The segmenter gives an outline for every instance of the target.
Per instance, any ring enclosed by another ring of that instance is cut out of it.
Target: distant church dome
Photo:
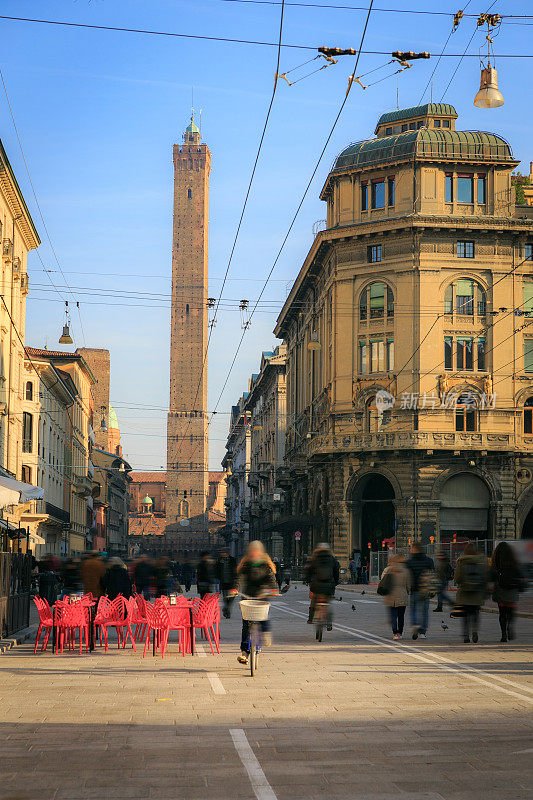
[[[142,505],[153,505],[153,502],[150,496],[146,495],[143,499],[142,501]]]
[[[194,121],[194,117],[191,117],[191,121],[190,123],[185,130],[186,135],[187,134],[198,133],[199,135],[200,131],[200,130],[198,126],[196,125]]]

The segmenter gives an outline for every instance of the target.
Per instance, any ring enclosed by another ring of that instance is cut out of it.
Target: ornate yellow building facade
[[[376,549],[393,536],[400,546],[415,536],[427,542],[451,539],[455,535],[484,538],[533,536],[533,220],[516,218],[511,172],[518,164],[505,140],[492,133],[456,130],[456,109],[446,104],[430,104],[382,115],[373,138],[348,146],[338,157],[320,195],[327,204],[326,228],[318,233],[277,322],[275,334],[287,342],[287,465],[290,469],[289,510],[298,520],[306,513],[308,525],[302,532],[302,553],[324,538],[330,539],[339,558],[346,562],[352,549]]]

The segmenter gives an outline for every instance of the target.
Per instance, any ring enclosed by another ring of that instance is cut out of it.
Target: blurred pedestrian
[[[215,580],[215,565],[210,553],[207,550],[201,553],[200,561],[197,566],[197,580],[196,578],[197,591],[202,599],[207,593],[212,593]]]
[[[171,589],[171,575],[169,565],[169,561],[166,556],[162,556],[154,563],[154,574],[155,596],[160,597],[168,595]]]
[[[351,581],[354,585],[358,583],[360,566],[361,562],[361,557],[360,552],[354,551],[352,558],[349,563],[349,568],[351,577]]]
[[[232,591],[234,587],[236,579],[236,559],[231,555],[227,549],[223,549],[220,553],[216,563],[216,573],[223,596],[223,616],[228,619],[231,617],[231,607],[234,597]]]
[[[97,551],[93,551],[82,561],[80,573],[84,591],[87,594],[91,593],[97,600],[102,594],[101,579],[106,571],[106,566]]]
[[[435,566],[435,570],[439,583],[439,587],[437,595],[437,605],[433,612],[443,612],[443,603],[447,602],[450,606],[454,606],[454,601],[447,592],[448,585],[454,574],[447,553],[442,549],[437,556]]]
[[[319,544],[309,559],[305,567],[304,576],[305,582],[309,584],[310,592],[310,603],[307,624],[313,624],[317,601],[324,598],[328,604],[326,627],[328,631],[332,631],[332,621],[331,600],[335,594],[335,590],[340,578],[340,566],[338,561],[332,553],[329,543],[325,542]]]
[[[492,558],[490,579],[493,583],[493,592],[492,599],[498,604],[499,612],[499,620],[501,631],[501,642],[511,641],[515,638],[514,619],[520,592],[524,591],[526,587],[526,582],[512,547],[506,542],[500,542],[495,549]]]
[[[461,616],[463,623],[464,643],[470,643],[470,633],[475,644],[478,640],[479,611],[486,598],[489,578],[489,563],[487,558],[479,552],[473,542],[468,542],[457,562],[455,573],[455,580],[457,587],[456,604],[461,610]]]
[[[148,600],[150,593],[150,589],[153,584],[154,576],[154,571],[153,566],[148,558],[144,553],[139,558],[134,570],[134,582],[137,593],[141,594]]]
[[[434,564],[432,559],[424,553],[420,542],[414,542],[411,547],[411,558],[406,562],[411,574],[410,612],[412,628],[412,637],[415,641],[419,636],[426,640],[429,621],[429,597],[425,587],[429,573],[434,572]]]
[[[82,583],[80,575],[80,568],[81,564],[79,559],[75,558],[67,558],[62,566],[61,573],[62,587],[61,598],[78,592],[82,589]]]
[[[390,621],[394,640],[401,639],[403,634],[405,613],[408,602],[408,595],[411,584],[411,574],[405,563],[405,556],[398,554],[390,557],[389,563],[382,573],[377,593],[382,594],[385,606],[388,607]],[[382,586],[382,593],[378,590]]]
[[[281,590],[282,579],[282,575],[281,564],[280,560],[276,555],[272,560],[275,567],[275,573],[276,581],[278,586],[278,590]]]
[[[108,568],[101,579],[102,591],[110,600],[114,600],[119,595],[129,599],[132,595],[132,586],[126,565],[119,557],[112,557],[108,562]]]
[[[181,577],[184,587],[185,592],[189,592],[194,578],[194,568],[192,564],[188,559],[181,565]]]

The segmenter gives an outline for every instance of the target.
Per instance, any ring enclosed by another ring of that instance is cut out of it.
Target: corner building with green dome
[[[321,192],[327,214],[279,316],[274,333],[287,342],[287,463],[278,480],[283,489],[284,514],[279,519],[287,556],[294,553],[294,526],[302,532],[300,556],[327,538],[344,565],[355,548],[367,553],[394,542],[400,548],[416,538],[431,543],[470,539],[533,538],[533,219],[516,203],[510,175],[519,163],[505,139],[495,133],[457,130],[458,114],[452,105],[432,103],[381,115],[372,138],[350,144],[339,154]]]

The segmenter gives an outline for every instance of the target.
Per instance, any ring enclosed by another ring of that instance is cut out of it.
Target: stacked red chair
[[[154,605],[146,602],[147,628],[143,658],[145,657],[150,640],[151,633],[153,634],[155,642],[155,649],[160,649],[163,658],[166,650],[170,628],[170,621],[168,611],[164,604],[158,603]]]
[[[43,641],[41,647],[41,652],[45,651],[47,647],[49,638],[53,628],[53,616],[52,611],[48,602],[46,599],[36,596],[34,600],[39,616],[39,625],[35,642],[34,653],[36,652],[41,634],[44,631]]]
[[[65,641],[66,639],[68,643],[69,649],[76,646],[75,640],[77,630],[79,633],[79,651],[81,656],[83,643],[83,638],[85,635],[86,651],[88,653],[89,645],[89,613],[88,609],[84,604],[80,603],[69,604],[68,602],[57,601],[55,605],[55,624],[57,631],[57,642],[56,653],[63,652]]]

